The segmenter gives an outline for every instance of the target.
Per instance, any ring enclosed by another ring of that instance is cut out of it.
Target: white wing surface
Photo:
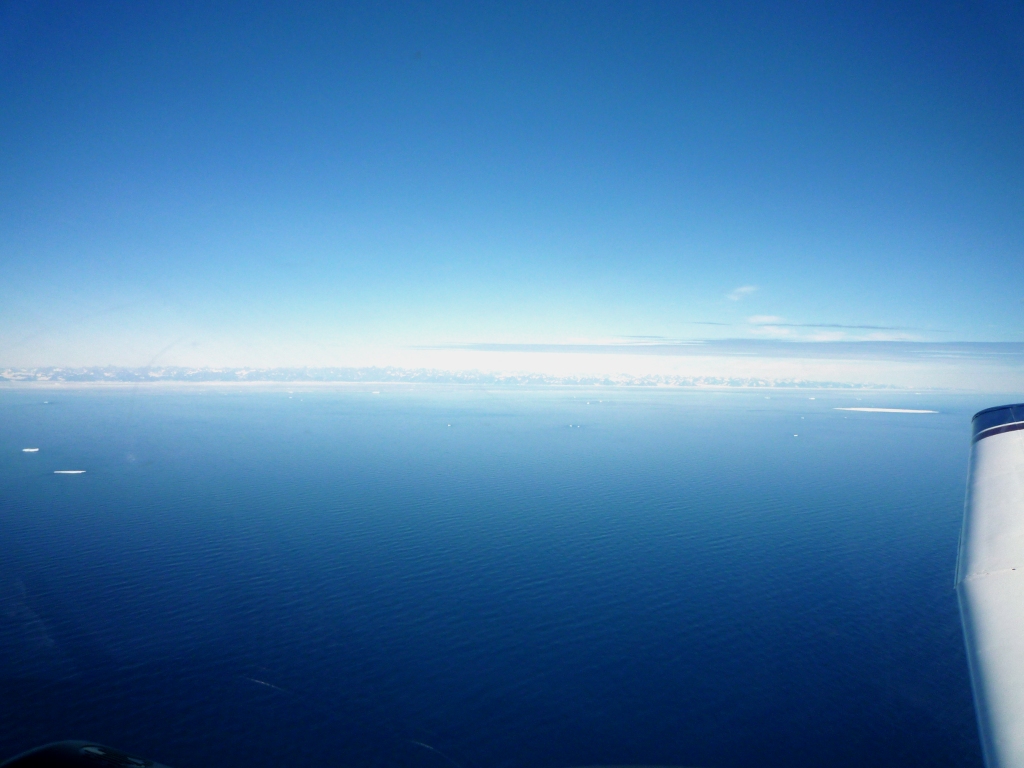
[[[975,414],[967,493],[956,580],[984,758],[988,768],[1024,768],[1024,404],[991,408]]]

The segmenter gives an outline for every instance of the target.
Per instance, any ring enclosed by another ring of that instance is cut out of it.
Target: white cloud
[[[819,331],[821,332],[812,333],[805,337],[807,341],[823,342],[840,341],[849,340],[849,336],[845,332],[839,331]]]
[[[795,339],[800,338],[800,334],[781,317],[769,315],[755,315],[747,318],[750,332],[761,338],[788,339]]]
[[[758,286],[749,285],[741,286],[735,289],[727,295],[727,298],[733,301],[738,301],[755,292],[758,290]]]
[[[766,338],[785,339],[801,339],[802,337],[790,328],[768,325],[759,325],[751,328],[751,332],[758,337]]]

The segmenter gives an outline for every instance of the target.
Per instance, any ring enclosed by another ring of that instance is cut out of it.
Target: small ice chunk
[[[30,453],[34,453],[39,451],[39,448],[24,448],[23,447],[22,452]]]
[[[86,472],[86,470],[55,470],[53,474],[82,474]]]

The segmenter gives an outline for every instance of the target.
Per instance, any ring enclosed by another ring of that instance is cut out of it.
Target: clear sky
[[[0,365],[335,365],[429,363],[423,349],[473,344],[606,343],[653,336],[669,339],[777,338],[799,340],[1024,341],[1024,9],[1011,3],[545,3],[1,3],[0,8]]]

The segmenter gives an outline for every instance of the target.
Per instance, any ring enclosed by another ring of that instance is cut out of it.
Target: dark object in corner
[[[116,749],[85,741],[65,741],[50,744],[27,751],[0,764],[0,768],[168,768],[147,759],[127,754]]]

